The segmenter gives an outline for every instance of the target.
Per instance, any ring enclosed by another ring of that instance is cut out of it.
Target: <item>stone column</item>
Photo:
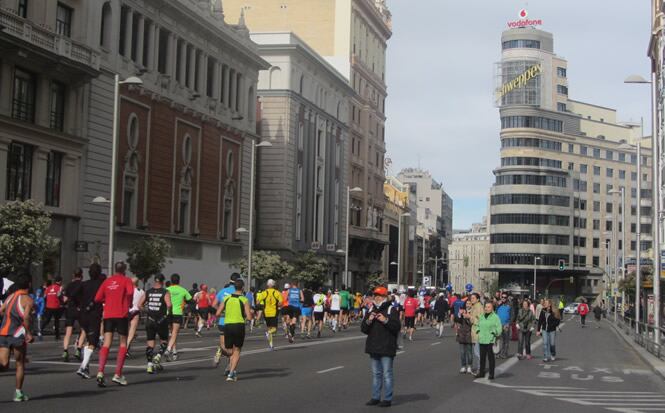
[[[223,75],[224,93],[222,97],[222,101],[225,107],[230,107],[229,97],[230,93],[230,69],[227,65],[225,70],[223,71]]]
[[[197,60],[197,52],[196,47],[192,46],[189,48],[189,52],[188,56],[189,60],[188,70],[189,78],[187,83],[187,87],[191,90],[195,89],[196,72]]]
[[[136,48],[137,46],[136,58],[135,62],[141,66],[145,66],[145,62],[143,61],[144,49],[145,24],[144,18],[142,15],[138,15],[137,32],[137,43]]]
[[[236,96],[238,91],[237,84],[237,78],[236,71],[234,70],[230,70],[230,83],[231,91],[230,89],[231,95],[229,105],[230,109],[231,107],[232,113],[236,111],[235,101],[236,103]]]
[[[215,60],[213,71],[213,80],[212,78],[213,83],[212,87],[213,91],[213,97],[216,101],[220,101],[220,95],[221,89],[220,91],[221,70],[221,66],[219,62]]]
[[[48,128],[50,127],[50,83],[48,79],[42,76],[36,77],[36,84],[34,108],[34,114],[35,124]]]
[[[179,60],[180,64],[178,76],[179,82],[182,86],[186,86],[185,83],[186,78],[187,54],[187,44],[183,41],[178,42],[181,43]]]
[[[178,57],[177,54],[177,40],[176,36],[171,32],[168,37],[167,56],[167,63],[166,72],[172,79],[174,82],[177,75],[176,72],[176,62]]]
[[[48,155],[49,151],[42,147],[36,147],[34,150],[33,157],[30,198],[38,202],[45,202],[45,194],[47,170]],[[60,182],[66,182],[68,181],[62,180]]]
[[[68,214],[75,215],[79,214],[78,208],[80,203],[79,200],[79,184],[78,180],[80,175],[79,172],[80,158],[71,154],[65,154],[62,159],[61,174],[61,182],[60,207]]]
[[[0,135],[0,202],[4,202],[6,198],[7,186],[7,175],[8,154],[9,146],[11,142],[10,139]]]
[[[133,12],[131,9],[127,9],[127,14],[125,31],[124,48],[124,57],[131,60],[133,29]]]
[[[203,96],[207,95],[207,76],[208,60],[208,56],[202,52],[198,54],[198,82],[196,86],[196,90]]]
[[[159,62],[160,38],[160,29],[158,25],[153,22],[150,24],[149,39],[149,44],[152,49],[148,55],[148,61],[146,64],[149,70],[157,71]]]

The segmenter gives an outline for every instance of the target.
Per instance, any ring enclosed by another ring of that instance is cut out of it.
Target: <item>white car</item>
[[[577,314],[578,308],[580,304],[578,303],[571,303],[564,308],[564,314]]]

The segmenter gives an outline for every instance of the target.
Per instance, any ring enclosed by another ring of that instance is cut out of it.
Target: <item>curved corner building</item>
[[[650,173],[651,157],[647,138],[642,141],[642,174],[637,174],[637,156],[634,144],[642,135],[640,125],[616,122],[616,110],[568,99],[567,62],[554,54],[552,34],[530,27],[503,31],[501,42],[502,56],[497,68],[495,97],[501,119],[501,165],[494,172],[496,179],[491,191],[490,208],[490,268],[485,270],[499,272],[499,286],[529,293],[533,291],[534,268],[536,268],[538,295],[548,287],[550,294],[563,294],[569,297],[594,296],[610,285],[613,264],[619,269],[624,235],[626,240],[626,262],[635,257],[635,246],[637,195],[637,178],[642,179],[642,251],[651,248],[651,194]],[[613,191],[625,187],[626,201],[626,234],[621,225],[621,197]],[[554,280],[566,277],[566,282]]]

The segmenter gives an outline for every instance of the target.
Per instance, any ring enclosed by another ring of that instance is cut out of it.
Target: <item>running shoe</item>
[[[153,357],[152,362],[153,364],[158,366],[161,365],[161,353],[160,355],[159,353],[154,356]]]
[[[83,360],[82,359],[81,350],[80,348],[77,348],[75,354],[75,358],[79,361]]]
[[[126,380],[124,376],[120,376],[116,374],[113,375],[112,381],[117,384],[123,386],[127,386],[128,382]]]
[[[171,357],[172,361],[177,361],[178,359],[178,353],[174,351],[171,353]]]
[[[96,377],[97,385],[100,387],[106,387],[106,383],[105,381],[104,374],[100,372],[99,372]]]
[[[172,354],[172,352],[168,350],[165,350],[164,353],[165,360],[168,362],[173,361]]]
[[[63,362],[69,362],[69,354],[67,350],[64,350],[62,356]]]
[[[214,357],[213,364],[214,367],[218,367],[222,357],[222,348],[220,347],[218,347]]]
[[[233,382],[237,381],[237,373],[234,371],[228,374],[226,381],[233,381]]]
[[[201,338],[202,336],[200,332],[201,331],[197,331],[196,330],[195,335],[197,338]]]
[[[467,373],[465,372],[467,371],[466,367],[462,367],[459,372],[461,374]]]
[[[555,361],[556,359],[555,355],[554,357],[553,355],[550,360],[551,361]]]
[[[14,402],[21,402],[28,401],[29,399],[27,395],[20,390],[16,390],[15,393],[15,395],[13,399]]]
[[[147,366],[147,373],[150,374],[154,374],[155,370],[154,366],[152,362],[149,362]]]
[[[79,368],[76,372],[77,375],[84,379],[89,379],[90,377],[89,368],[85,367],[87,368]]]
[[[288,339],[289,343],[294,343],[294,338],[290,335],[289,334]]]

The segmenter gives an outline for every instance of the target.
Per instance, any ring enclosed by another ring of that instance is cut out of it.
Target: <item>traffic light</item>
[[[562,259],[558,261],[558,262],[559,271],[564,271],[566,266],[565,262],[566,261]]]

